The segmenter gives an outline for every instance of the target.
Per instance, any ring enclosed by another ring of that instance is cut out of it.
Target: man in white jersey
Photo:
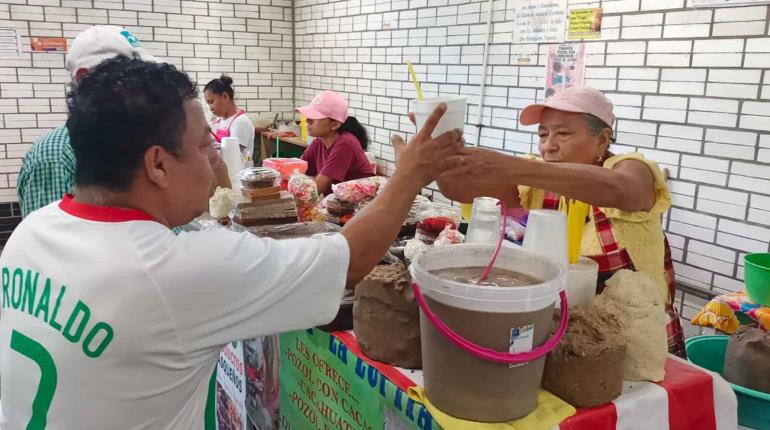
[[[205,407],[219,351],[228,342],[325,324],[335,316],[345,284],[353,286],[377,263],[395,237],[417,193],[447,169],[460,163],[461,132],[457,129],[432,140],[430,136],[446,107],[439,108],[409,144],[396,147],[397,169],[383,193],[338,234],[278,242],[228,230],[173,234],[169,228],[184,224],[206,210],[214,176],[211,164],[217,158],[193,82],[172,66],[119,57],[98,65],[68,97],[70,113],[67,124],[77,161],[75,180],[77,193],[34,212],[23,221],[10,238],[0,260],[3,316],[0,320],[0,373],[3,383],[0,398],[0,427],[4,430],[31,429],[213,429],[213,412]]]

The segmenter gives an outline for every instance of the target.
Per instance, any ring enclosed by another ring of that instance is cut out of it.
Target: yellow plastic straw
[[[413,67],[411,63],[412,62],[407,62],[408,69],[416,91],[418,101],[424,101],[424,97],[421,88],[420,84],[417,78]]]
[[[570,265],[576,263],[580,257],[580,251],[586,216],[588,215],[589,205],[583,202],[575,200],[569,200],[567,219],[568,239],[568,252]]]

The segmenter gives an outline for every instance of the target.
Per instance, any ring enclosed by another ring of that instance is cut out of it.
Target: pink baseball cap
[[[302,113],[307,119],[320,119],[329,118],[339,122],[344,123],[348,117],[348,107],[347,102],[341,94],[333,91],[323,91],[317,95],[308,106],[295,108],[295,112]]]
[[[615,120],[613,103],[600,92],[592,88],[582,87],[570,87],[559,91],[542,103],[538,103],[530,105],[523,109],[520,115],[520,122],[524,125],[530,125],[540,123],[543,111],[547,108],[568,112],[591,114],[599,118],[612,128]]]

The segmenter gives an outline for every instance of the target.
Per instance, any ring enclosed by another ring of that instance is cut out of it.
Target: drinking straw
[[[407,64],[410,76],[413,83],[415,87],[416,92],[418,101],[424,101],[424,97],[421,88],[420,84],[417,78],[413,67],[411,63],[407,61]]]
[[[585,223],[586,216],[588,215],[589,206],[585,203],[577,200],[569,199],[567,220],[568,236],[568,248],[569,264],[576,264],[580,257],[580,250]]]

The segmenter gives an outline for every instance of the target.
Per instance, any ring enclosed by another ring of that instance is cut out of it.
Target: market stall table
[[[401,369],[373,361],[363,355],[352,332],[327,333],[318,329],[281,334],[280,392],[281,429],[384,429],[388,430],[415,429],[427,430],[440,428],[426,408],[405,394],[409,388],[422,383],[422,372]],[[565,420],[557,427],[562,430],[647,429],[663,430],[668,429],[737,429],[737,407],[736,398],[728,383],[718,376],[671,355],[666,363],[666,379],[660,383],[641,382],[625,383],[623,394],[612,403],[595,408],[579,409],[576,415]]]
[[[279,131],[266,131],[261,133],[261,160],[272,157],[276,152],[276,141],[277,139],[281,154],[284,154],[283,150],[288,150],[288,155],[281,155],[282,156],[294,156],[298,157],[297,152],[300,154],[309,146],[299,137],[295,136],[281,136]]]

